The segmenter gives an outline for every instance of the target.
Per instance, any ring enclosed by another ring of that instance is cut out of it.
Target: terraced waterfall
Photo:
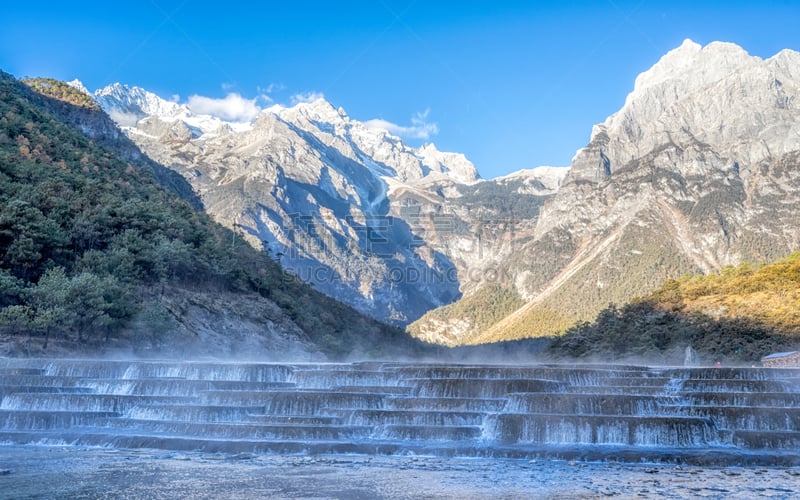
[[[362,454],[410,454],[523,458],[548,457],[600,460],[736,464],[800,464],[800,370],[755,368],[653,368],[634,366],[575,366],[553,365],[517,366],[371,362],[348,364],[271,364],[253,363],[0,359],[0,444],[58,444],[128,448],[149,448],[233,453]]]

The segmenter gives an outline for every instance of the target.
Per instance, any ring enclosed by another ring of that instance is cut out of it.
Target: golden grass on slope
[[[513,318],[509,321],[500,321],[488,329],[476,333],[465,338],[462,343],[466,345],[473,345],[496,342],[545,337],[556,333],[560,333],[576,323],[577,318],[542,306],[533,306],[517,318]]]
[[[715,318],[738,318],[753,321],[782,333],[795,335],[800,334],[800,252],[796,252],[774,263],[756,267],[750,264],[725,268],[717,275],[686,277],[669,281],[644,299],[658,304],[660,308],[686,314],[699,313]]]
[[[759,267],[746,264],[736,268],[728,267],[717,274],[706,276],[690,276],[668,281],[652,293],[634,300],[620,308],[612,306],[602,311],[593,322],[579,324],[569,329],[563,336],[553,339],[547,351],[554,357],[618,359],[637,357],[641,359],[659,359],[663,362],[681,362],[684,349],[689,345],[699,354],[703,362],[726,361],[736,363],[754,363],[768,353],[797,349],[800,345],[800,251],[784,259]]]
[[[561,334],[581,321],[591,321],[605,308],[612,304],[623,304],[645,291],[658,287],[666,277],[679,275],[695,268],[689,260],[674,248],[668,235],[654,236],[644,228],[632,226],[627,228],[605,248],[584,265],[573,266],[574,272],[556,286],[551,286],[549,293],[541,295],[483,330],[467,337],[462,343],[473,344],[530,338],[548,337]]]

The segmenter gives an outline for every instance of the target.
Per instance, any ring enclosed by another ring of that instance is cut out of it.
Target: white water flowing
[[[418,453],[446,456],[488,456],[503,457],[571,456],[641,460],[691,461],[711,449],[720,463],[746,460],[800,462],[800,370],[751,368],[653,368],[630,366],[509,366],[402,363],[298,364],[0,359],[0,442],[16,444],[54,442],[93,446],[268,453],[338,453],[393,454]]]

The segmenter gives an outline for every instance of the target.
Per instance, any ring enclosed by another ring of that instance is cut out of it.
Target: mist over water
[[[552,473],[571,469],[564,463],[591,464],[600,470],[613,464],[654,464],[705,467],[758,466],[794,471],[800,463],[800,370],[739,367],[652,367],[629,365],[504,364],[429,362],[279,363],[193,361],[0,359],[0,448],[8,465],[45,445],[80,450],[89,464],[103,457],[95,448],[134,454],[157,454],[176,468],[172,453],[190,453],[194,464],[203,463],[199,456],[211,453],[231,468],[235,457],[249,457],[247,464],[268,465],[291,484],[283,468],[319,467],[337,475],[361,474],[370,485],[370,475],[417,457],[414,467],[464,473],[471,467],[448,469],[454,463],[469,463],[498,475],[498,491],[511,491],[501,477],[523,475],[532,462]],[[191,476],[190,470],[178,463],[176,475]],[[624,467],[625,474],[643,474],[633,465]],[[381,466],[368,466],[357,460],[380,460]],[[472,481],[473,493],[487,485]],[[347,457],[348,465],[338,465],[337,457]],[[399,474],[396,481],[408,481],[410,477]],[[135,466],[144,467],[153,456]]]

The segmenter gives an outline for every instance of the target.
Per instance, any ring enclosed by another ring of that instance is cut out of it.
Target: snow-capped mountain
[[[463,313],[478,301],[469,293],[455,306],[430,314],[411,327],[422,338],[455,342],[480,342],[546,333],[566,328],[578,320],[590,318],[609,303],[621,304],[672,277],[691,272],[712,272],[743,261],[760,262],[781,257],[800,247],[800,228],[797,213],[800,206],[800,53],[787,49],[768,59],[756,58],[734,44],[716,42],[703,47],[688,40],[639,76],[622,109],[593,127],[589,144],[576,153],[569,173],[554,197],[546,202],[528,241],[523,243],[503,265],[503,273],[516,278],[491,293],[507,300],[482,301],[502,305],[496,316],[503,318],[487,323]]]
[[[425,178],[447,178],[463,183],[475,182],[480,178],[474,165],[461,154],[439,152],[433,144],[424,145],[420,148],[414,148],[405,144],[401,139],[384,130],[367,126],[359,121],[350,119],[342,108],[336,109],[324,99],[320,98],[312,102],[301,103],[289,108],[277,106],[270,107],[267,111],[275,113],[281,120],[294,125],[321,140],[327,145],[334,145],[342,148],[378,176],[385,177],[407,183],[421,180]]]
[[[248,123],[227,121],[211,115],[194,113],[187,105],[163,99],[155,94],[139,87],[115,83],[95,92],[94,97],[103,110],[121,127],[135,133],[143,131],[138,125],[141,120],[152,117],[156,117],[162,122],[175,124],[179,122],[189,129],[195,139],[207,134],[218,134],[230,130],[241,131],[248,130],[252,126]],[[76,82],[82,87],[82,83]]]
[[[134,127],[138,121],[146,117],[154,115],[167,119],[177,118],[181,115],[190,116],[189,108],[165,100],[152,93],[140,88],[116,83],[94,92],[95,99],[108,114],[123,127]]]
[[[168,101],[141,88],[115,84],[95,92],[96,100],[148,156],[182,174],[196,188],[209,212],[219,221],[241,231],[254,245],[262,247],[290,272],[327,293],[373,316],[400,324],[414,320],[429,309],[454,301],[459,295],[469,267],[481,260],[446,253],[455,240],[455,217],[470,217],[458,204],[476,204],[474,193],[494,181],[481,181],[473,164],[462,154],[441,152],[431,143],[415,149],[388,132],[350,118],[344,111],[321,99],[288,107],[275,105],[263,110],[250,123],[233,122],[193,112],[189,106]],[[534,194],[522,193],[516,196],[539,199],[553,193],[543,183]],[[470,239],[472,235],[462,231],[461,238]]]

